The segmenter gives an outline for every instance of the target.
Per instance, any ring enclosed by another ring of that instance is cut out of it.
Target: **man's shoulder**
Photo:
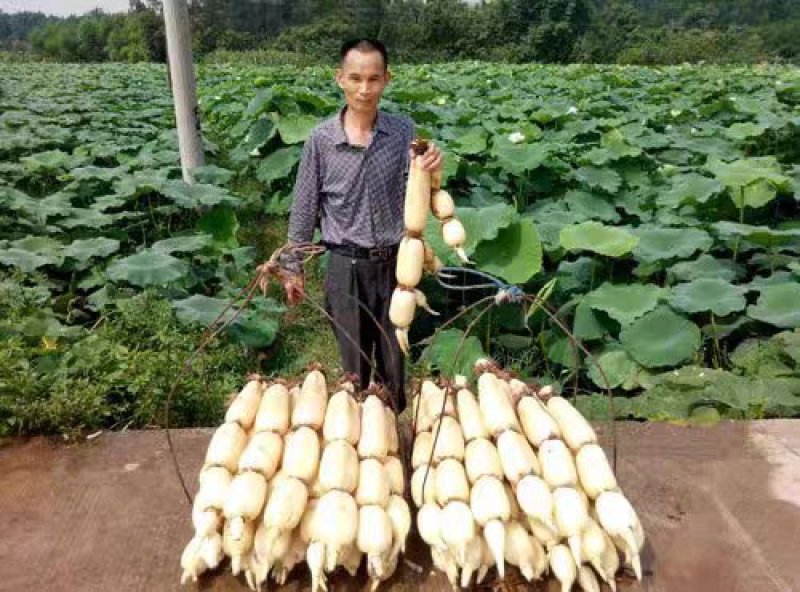
[[[317,140],[322,139],[332,139],[339,128],[339,113],[337,112],[320,121],[311,131],[308,138]]]
[[[413,119],[403,114],[391,113],[381,110],[380,112],[384,122],[389,129],[389,131],[407,134],[413,133],[414,127]]]

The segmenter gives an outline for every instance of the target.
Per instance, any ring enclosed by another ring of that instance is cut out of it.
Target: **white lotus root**
[[[395,414],[373,393],[359,403],[352,384],[343,383],[329,393],[325,375],[317,368],[307,374],[298,388],[291,388],[279,381],[269,386],[253,377],[233,400],[222,424],[212,437],[199,478],[200,485],[191,510],[194,534],[181,554],[182,582],[196,581],[205,572],[217,569],[227,554],[234,575],[242,574],[250,589],[260,589],[270,577],[279,585],[284,585],[294,566],[305,561],[311,574],[311,591],[327,590],[327,575],[341,566],[354,576],[363,560],[374,589],[394,574],[412,525],[411,513],[405,499],[405,477]]]
[[[446,390],[430,379],[423,381],[413,399],[417,426],[412,453],[412,499],[418,508],[417,527],[423,540],[430,548],[434,566],[445,574],[454,589],[482,581],[493,567],[501,579],[505,577],[507,563],[516,567],[529,582],[551,576],[564,592],[577,584],[584,590],[599,590],[601,581],[616,589],[615,578],[621,566],[618,551],[625,557],[623,563],[641,580],[642,570],[639,554],[644,543],[644,530],[630,502],[625,498],[591,426],[567,400],[558,396],[552,406],[540,399],[540,392],[503,372],[490,360],[481,360],[475,365],[476,381],[472,384],[460,376],[453,402],[442,399]]]

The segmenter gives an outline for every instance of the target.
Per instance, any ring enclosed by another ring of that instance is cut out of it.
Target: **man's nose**
[[[369,83],[365,81],[360,84],[358,89],[360,94],[367,94],[368,88],[369,88],[368,84]]]

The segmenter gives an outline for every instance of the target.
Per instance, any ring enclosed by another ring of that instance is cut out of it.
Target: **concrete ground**
[[[800,588],[800,421],[782,420],[723,424],[710,428],[690,428],[659,424],[619,424],[618,429],[618,477],[623,488],[641,516],[648,539],[643,556],[646,575],[641,584],[623,578],[618,588],[631,591],[784,592]],[[91,442],[68,446],[42,438],[8,441],[0,449],[0,591],[179,591],[179,556],[191,533],[190,509],[177,480],[163,431],[105,433]],[[432,573],[424,544],[412,538],[408,558],[423,571],[406,564],[380,589],[389,591],[448,589],[443,576]],[[173,432],[179,462],[192,489],[212,430],[181,430]],[[229,575],[226,565],[200,582],[182,588],[221,591],[245,590],[245,584]],[[334,576],[330,590],[369,590],[363,575],[358,579]],[[308,584],[303,566],[298,566],[284,589],[291,591],[306,589]]]

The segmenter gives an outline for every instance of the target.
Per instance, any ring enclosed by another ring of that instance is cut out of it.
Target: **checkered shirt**
[[[403,213],[405,189],[408,172],[408,151],[414,136],[414,125],[411,119],[405,116],[378,111],[371,141],[366,148],[350,145],[341,122],[343,110],[319,124],[311,133],[305,144],[296,180],[288,234],[289,242],[310,242],[315,228],[319,223],[324,243],[347,244],[370,248],[398,244],[404,231]]]

